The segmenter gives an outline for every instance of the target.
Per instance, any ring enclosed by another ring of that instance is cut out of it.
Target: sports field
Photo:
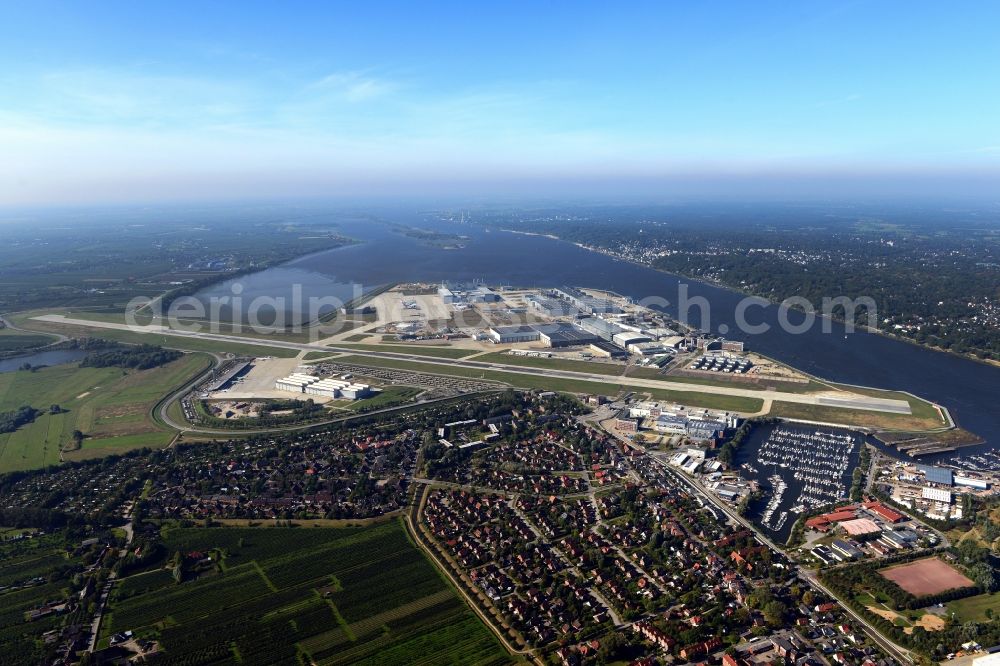
[[[368,528],[176,528],[166,535],[166,552],[210,554],[217,563],[194,579],[179,583],[162,569],[125,578],[117,584],[111,599],[111,613],[101,634],[127,630],[160,641],[164,651],[157,664],[204,664],[230,661],[246,664],[311,664],[328,665],[348,663],[505,664],[511,660],[496,639],[467,607],[421,552],[410,542],[400,522],[393,521]]]
[[[936,557],[931,557],[912,562],[886,568],[879,571],[882,576],[894,582],[907,592],[917,597],[927,596],[953,589],[973,586],[974,582],[957,570]]]
[[[0,472],[38,468],[59,463],[61,449],[66,460],[94,457],[141,447],[163,447],[174,437],[173,431],[156,423],[151,414],[152,406],[171,390],[178,387],[209,365],[211,358],[202,354],[189,354],[162,367],[141,371],[126,371],[119,368],[80,368],[75,363],[49,367],[32,372],[22,371],[0,374],[0,411],[14,410],[23,405],[29,405],[43,411],[34,422],[23,426],[14,432],[0,434]],[[73,442],[72,434],[75,429],[87,435],[78,450]],[[59,405],[60,413],[48,413],[52,405]]]

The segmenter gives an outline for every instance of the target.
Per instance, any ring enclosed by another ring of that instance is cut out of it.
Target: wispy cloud
[[[818,102],[814,105],[814,108],[822,108],[850,103],[862,99],[862,95],[854,93],[842,97],[825,100]]]
[[[398,84],[388,80],[372,77],[356,72],[338,72],[330,74],[311,84],[309,89],[338,95],[348,102],[356,103],[370,100],[384,96],[398,89]]]

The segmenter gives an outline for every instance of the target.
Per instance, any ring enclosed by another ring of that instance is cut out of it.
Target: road
[[[38,321],[102,329],[123,330],[137,333],[262,346],[301,351],[323,351],[333,353],[347,353],[357,356],[412,362],[442,367],[440,374],[447,374],[449,366],[502,372],[536,377],[540,375],[553,378],[614,384],[637,388],[667,389],[692,393],[702,393],[849,409],[858,409],[898,414],[911,414],[909,402],[853,394],[842,396],[791,393],[778,391],[749,389],[737,387],[712,386],[666,380],[638,378],[542,368],[535,368],[492,362],[434,357],[390,351],[379,351],[238,336],[225,334],[182,331],[159,325],[143,326],[130,326],[124,323],[102,322],[67,317],[63,315],[44,315],[33,318]]]
[[[845,603],[817,579],[814,572],[798,565],[793,565],[799,578],[828,597],[837,600],[839,604],[865,632],[872,640],[894,657],[904,663],[912,663],[914,660],[910,652],[886,638],[869,622]],[[675,477],[687,485],[694,493],[722,511],[730,518],[739,524],[751,530],[759,540],[776,552],[788,555],[784,550],[765,535],[751,522],[736,512],[727,503],[720,501],[698,481],[670,468],[667,463],[655,456],[650,457],[663,466]]]

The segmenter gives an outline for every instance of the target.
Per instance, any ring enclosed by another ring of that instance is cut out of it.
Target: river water
[[[780,328],[778,306],[754,307],[746,315],[750,323],[769,325],[768,333],[749,334],[737,331],[735,310],[744,296],[731,290],[674,276],[580,248],[572,244],[544,237],[484,229],[476,225],[445,222],[410,213],[390,213],[387,220],[467,237],[461,249],[445,249],[392,231],[387,225],[330,217],[346,234],[364,242],[358,244],[310,255],[240,280],[252,280],[253,293],[292,297],[292,281],[298,281],[303,297],[350,294],[390,282],[482,279],[490,283],[519,286],[549,286],[570,285],[608,289],[639,300],[657,296],[668,301],[665,311],[676,317],[679,289],[686,286],[689,298],[703,297],[711,305],[707,322],[698,308],[690,309],[689,323],[718,333],[722,326],[727,338],[745,340],[749,348],[830,381],[908,391],[948,407],[959,424],[988,440],[984,446],[962,449],[962,453],[971,453],[1000,444],[1000,369],[875,334],[856,332],[846,336],[843,324],[829,322],[829,333],[818,322],[803,333],[791,333]],[[231,285],[221,284],[200,293],[201,298],[231,294]],[[785,313],[791,325],[801,324],[806,315],[793,311]],[[947,455],[923,460],[946,459]]]
[[[87,355],[87,351],[75,349],[63,349],[44,351],[0,360],[0,373],[13,372],[18,370],[26,363],[36,366],[49,366],[72,362],[80,360]]]

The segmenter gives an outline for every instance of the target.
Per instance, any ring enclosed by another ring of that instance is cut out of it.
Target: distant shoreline
[[[737,293],[756,298],[760,298],[773,305],[779,305],[780,301],[756,294],[738,286],[730,285],[722,281],[665,270],[615,253],[605,249],[586,245],[580,242],[567,240],[552,234],[545,234],[504,229],[499,230],[511,233],[548,238],[568,243],[585,250],[607,256],[620,261],[688,280],[728,290]],[[855,327],[865,332],[881,335],[890,339],[910,344],[925,349],[981,363],[994,368],[1000,368],[1000,361],[981,358],[971,353],[962,353],[925,343],[881,329],[861,325]],[[841,318],[817,313],[817,316],[826,318],[839,323],[847,323]],[[801,312],[801,308],[793,307]]]

